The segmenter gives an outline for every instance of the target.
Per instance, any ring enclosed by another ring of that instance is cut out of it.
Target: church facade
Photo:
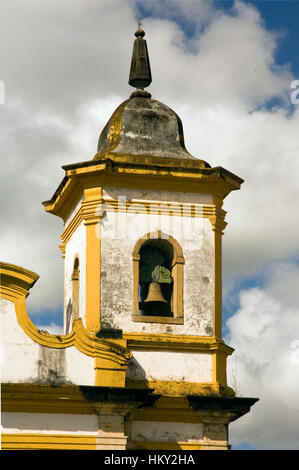
[[[243,180],[222,167],[212,167],[206,162],[191,155],[185,148],[182,122],[175,112],[145,91],[152,79],[144,31],[138,28],[134,43],[129,83],[136,89],[114,112],[100,135],[97,152],[92,160],[64,166],[65,176],[51,199],[43,203],[46,211],[61,218],[65,224],[60,247],[64,261],[64,333],[58,336],[38,330],[28,317],[25,298],[38,280],[38,274],[12,264],[1,262],[1,328],[3,355],[1,396],[2,400],[2,449],[177,450],[229,449],[228,424],[248,412],[257,399],[240,397],[227,385],[226,368],[227,358],[234,351],[222,340],[222,236],[226,225],[223,201],[231,191],[239,190]]]

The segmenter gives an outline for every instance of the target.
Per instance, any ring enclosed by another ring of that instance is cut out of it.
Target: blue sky
[[[282,64],[289,63],[293,74],[297,76],[299,69],[299,57],[298,53],[299,47],[298,24],[299,10],[299,4],[298,0],[258,0],[256,1],[246,0],[243,2],[254,6],[259,11],[267,29],[274,32],[280,36],[279,45],[276,55],[276,59],[277,63]],[[180,27],[188,37],[192,37],[196,29],[196,22],[191,20],[187,21],[179,15],[174,13],[173,15],[168,12],[167,16],[172,18]],[[141,18],[151,17],[153,14],[150,0],[142,3],[138,8]],[[214,5],[219,9],[227,12],[231,12],[235,1],[229,0],[215,0]]]
[[[99,134],[114,110],[131,92],[128,83],[129,65],[137,20],[141,17],[149,49],[153,79],[150,90],[153,96],[173,108],[183,120],[186,146],[193,155],[203,158],[213,166],[223,166],[245,180],[241,190],[230,195],[224,202],[228,223],[223,240],[223,333],[228,344],[236,349],[228,367],[241,395],[261,397],[260,402],[248,416],[231,426],[232,448],[280,448],[284,434],[283,448],[298,448],[299,437],[296,417],[299,413],[297,392],[299,386],[298,365],[292,360],[293,346],[299,337],[299,244],[298,201],[299,145],[298,139],[299,117],[298,106],[290,102],[291,82],[299,79],[299,37],[298,33],[299,1],[133,1],[73,1],[71,10],[69,0],[35,2],[2,1],[0,56],[0,78],[6,85],[6,103],[0,107],[1,136],[4,166],[0,175],[2,227],[1,259],[27,268],[41,274],[28,299],[28,312],[35,324],[53,332],[62,326],[63,262],[59,249],[62,221],[44,212],[41,202],[50,198],[63,177],[62,165],[92,159]]]
[[[269,0],[265,0],[261,1],[254,1],[246,2],[255,6],[260,12],[267,28],[281,35],[276,55],[276,62],[282,64],[289,63],[292,71],[295,76],[298,76],[299,68],[299,58],[298,53],[299,43],[298,28],[299,6],[298,0],[277,0],[273,1]],[[232,4],[234,2],[219,2]]]

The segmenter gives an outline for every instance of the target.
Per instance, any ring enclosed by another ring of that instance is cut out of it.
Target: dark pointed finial
[[[136,38],[134,42],[133,49],[131,65],[129,80],[129,84],[134,87],[142,91],[144,88],[149,86],[152,80],[151,73],[150,65],[147,47],[146,40],[143,39],[145,32],[141,28],[141,24],[139,21],[137,30],[135,33]]]

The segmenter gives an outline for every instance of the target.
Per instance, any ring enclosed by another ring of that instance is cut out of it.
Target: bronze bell
[[[160,283],[154,281],[150,283],[147,298],[143,301],[146,302],[161,302],[168,303],[164,298],[162,294]]]

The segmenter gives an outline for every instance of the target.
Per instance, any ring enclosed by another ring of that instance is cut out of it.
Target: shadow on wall
[[[145,371],[134,357],[132,357],[129,361],[126,376],[126,381],[130,386],[130,382],[134,382],[143,386],[143,388],[146,388],[148,383],[148,378],[147,380]]]
[[[66,311],[66,325],[65,334],[71,333],[70,332],[71,323],[72,313],[72,303],[70,298],[69,300]]]
[[[37,383],[57,385],[72,383],[66,380],[66,353],[65,349],[57,349],[49,348],[39,345],[38,368],[38,372]]]

